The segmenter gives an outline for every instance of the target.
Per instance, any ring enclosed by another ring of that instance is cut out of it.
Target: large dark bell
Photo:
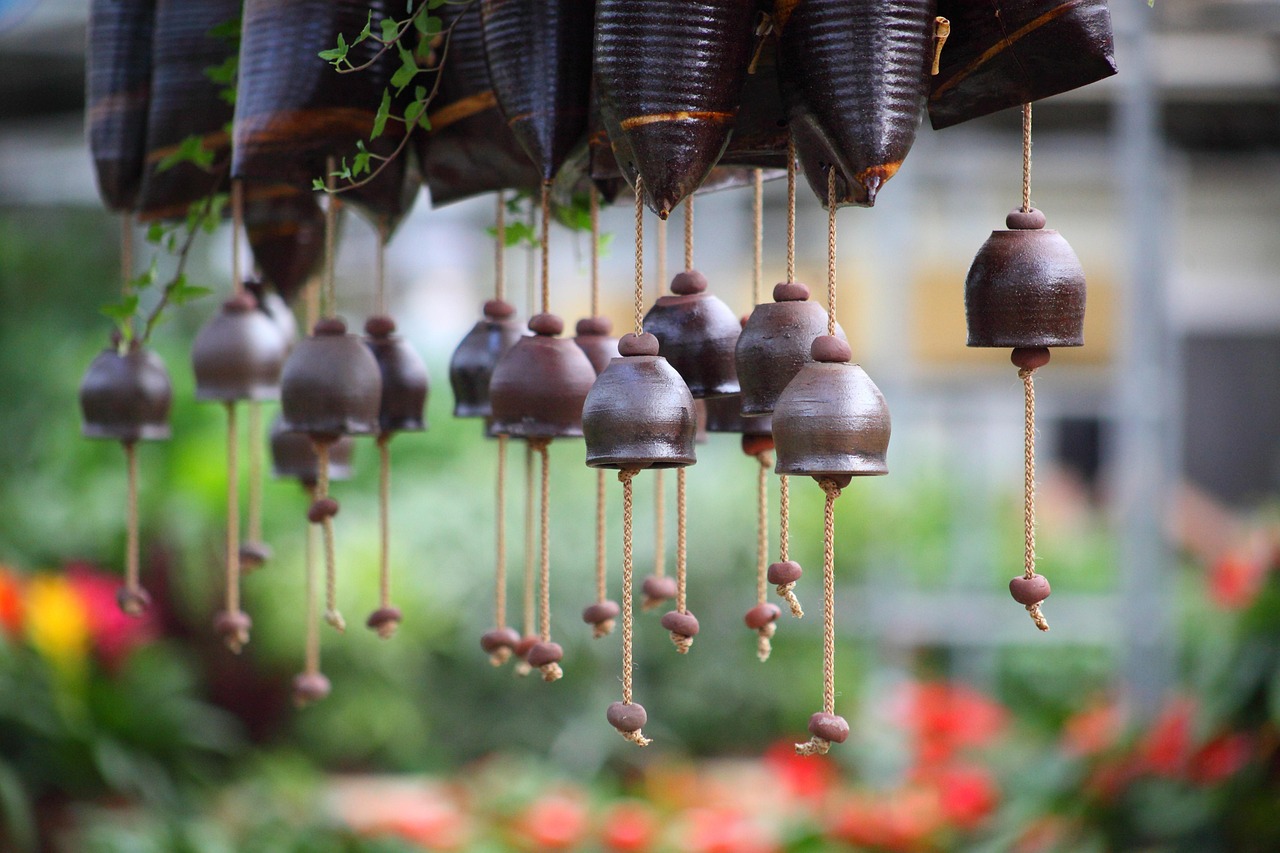
[[[270,445],[274,475],[281,478],[290,477],[299,479],[304,485],[314,485],[318,476],[318,460],[311,438],[306,434],[287,431],[282,417],[277,416],[272,423],[270,433]],[[350,437],[344,436],[329,446],[329,478],[336,481],[349,479],[352,474],[352,456],[355,442]]]
[[[680,467],[696,463],[695,442],[696,424],[695,401],[680,376],[663,357],[657,354],[659,344],[652,335],[626,335],[619,344],[624,356],[612,360],[593,385],[583,410],[583,427],[586,440],[586,459],[588,466],[599,468],[634,469]]]
[[[702,398],[738,393],[740,389],[735,366],[735,348],[741,329],[739,319],[722,300],[706,292],[706,277],[696,271],[685,271],[676,275],[671,284],[672,294],[658,298],[644,319],[645,331],[654,335],[660,343],[660,353],[685,381],[693,397]]]
[[[773,415],[773,432],[777,454],[776,473],[832,479],[844,486],[852,476],[883,475],[887,473],[886,455],[890,438],[890,415],[882,394],[862,368],[848,362],[850,351],[847,344],[833,337],[823,336],[814,341],[814,361],[804,365],[778,399]]]
[[[381,377],[378,363],[360,338],[346,333],[345,323],[337,319],[326,319],[317,323],[313,334],[299,342],[285,362],[281,385],[282,412],[286,430],[308,433],[314,437],[332,439],[342,435],[372,434],[378,431],[381,394]]]
[[[426,366],[417,352],[403,337],[394,334],[395,325],[390,317],[376,316],[367,320],[365,328],[367,335],[365,342],[377,361],[381,374],[382,386],[379,425],[381,434],[402,431],[424,431],[427,427],[424,412],[428,391],[428,376]]]
[[[576,325],[576,334],[574,341],[586,354],[597,374],[603,373],[612,359],[619,356],[618,340],[611,336],[612,324],[607,317],[593,317],[580,320]]]
[[[1010,230],[993,231],[974,259],[965,283],[965,304],[968,327],[968,347],[1046,347],[1083,345],[1083,327],[1086,298],[1086,283],[1081,263],[1065,239],[1055,230],[1044,230],[1044,214],[1034,209],[1026,213],[1015,209],[1005,220]]]
[[[569,338],[557,337],[563,330],[563,323],[556,315],[540,314],[530,320],[529,327],[536,334],[522,337],[501,358],[493,371],[490,392],[494,432],[518,438],[546,439],[583,436],[583,404],[596,379],[595,370],[584,352]]]
[[[276,323],[259,309],[253,295],[246,293],[236,296],[224,303],[222,310],[205,324],[196,335],[192,350],[192,361],[196,382],[196,399],[203,401],[271,400],[278,398],[280,391],[280,374],[286,355],[285,341]]]
[[[706,407],[706,431],[710,433],[732,433],[751,437],[770,436],[772,432],[771,416],[747,417],[743,415],[741,407],[742,395],[728,395],[709,399],[703,401]]]
[[[755,307],[742,331],[736,346],[736,369],[742,393],[741,413],[747,416],[767,415],[773,411],[778,396],[804,365],[812,360],[810,351],[813,340],[827,331],[827,312],[817,303],[809,301],[809,287],[797,282],[777,284],[774,289],[774,302],[760,304]],[[844,331],[837,326],[837,336],[844,340]]]
[[[492,413],[489,397],[490,383],[494,368],[501,356],[523,336],[522,326],[513,319],[515,310],[509,303],[493,300],[485,304],[484,316],[466,335],[452,355],[449,370],[450,381],[455,398],[454,417],[490,417]]]
[[[263,313],[275,323],[285,343],[286,354],[298,340],[297,321],[292,311],[276,289],[261,281],[247,281],[244,286],[256,298],[259,311]]]
[[[147,349],[135,346],[122,356],[113,346],[103,350],[89,366],[81,382],[79,397],[83,418],[82,433],[86,438],[118,440],[124,442],[143,440],[164,440],[170,437],[169,414],[172,396],[170,380],[164,364],[158,355]]]

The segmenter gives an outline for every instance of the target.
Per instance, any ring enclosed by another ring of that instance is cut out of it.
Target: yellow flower
[[[82,599],[64,577],[45,574],[32,578],[26,586],[25,605],[26,614],[25,625],[30,644],[59,668],[73,670],[81,667],[88,653],[90,640],[88,612]]]

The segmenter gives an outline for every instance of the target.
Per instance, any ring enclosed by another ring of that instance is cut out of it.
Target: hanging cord
[[[779,562],[789,562],[789,477],[781,474],[780,479],[779,501],[780,505],[779,512],[780,527],[779,532]],[[785,600],[794,618],[803,618],[804,612],[800,602],[794,593],[795,581],[779,584],[775,587],[777,594]]]
[[[656,229],[656,258],[655,269],[656,273],[655,296],[660,297],[664,295],[668,281],[667,244],[668,223],[666,219],[658,219]]]
[[[124,213],[121,218],[121,272],[122,292],[126,295],[132,292],[133,248],[133,215],[129,213]]]
[[[655,577],[665,577],[665,532],[666,526],[665,481],[663,469],[657,469],[654,473],[654,511],[655,515],[654,526],[654,569],[653,573]],[[661,604],[662,599],[646,599],[642,606],[643,610],[650,610]]]
[[[834,510],[835,502],[842,490],[833,480],[823,479],[819,483],[826,495],[824,518],[824,553],[823,564],[824,586],[823,663],[823,709],[825,714],[834,716],[835,690],[834,660],[835,646],[834,601],[834,547],[835,533]],[[796,744],[796,752],[800,755],[826,754],[830,747],[830,741],[815,735],[805,743]]]
[[[685,204],[684,227],[684,257],[685,269],[693,270],[694,242],[694,197],[691,193],[686,199]]]
[[[828,285],[827,289],[828,309],[827,333],[830,337],[836,335],[837,294],[836,277],[837,260],[836,262],[837,238],[836,215],[837,208],[836,201],[836,171],[833,165],[828,171],[828,191],[827,195],[828,209]]]
[[[386,315],[387,309],[385,278],[385,249],[387,237],[387,224],[380,219],[377,225],[378,242],[375,257],[375,313],[379,315]]]
[[[135,441],[124,441],[123,445],[126,458],[127,480],[126,527],[126,556],[124,586],[118,597],[119,608],[127,615],[137,617],[142,615],[148,607],[149,597],[140,584],[138,481],[137,449]]]
[[[635,266],[633,318],[634,322],[634,334],[638,337],[643,334],[644,298],[644,255],[644,229],[642,185],[641,178],[637,175],[635,193]],[[659,245],[662,246],[662,220],[659,220]],[[659,261],[661,267],[662,261],[660,253]]]
[[[599,198],[597,189],[592,182],[589,193],[590,225],[591,240],[590,261],[590,280],[591,284],[590,299],[590,316],[595,317],[600,316],[600,294],[599,281],[600,277],[599,248]]]
[[[1036,576],[1035,532],[1036,522],[1035,491],[1035,403],[1034,368],[1023,368],[1018,371],[1024,387],[1024,578],[1029,580]],[[1048,632],[1049,626],[1038,602],[1024,606],[1039,630]]]
[[[526,245],[525,253],[526,269],[526,280],[527,314],[531,316],[536,313],[536,255],[534,248],[530,245]],[[529,234],[536,233],[538,219],[537,214],[537,207],[530,198],[527,207],[527,226]]]
[[[334,271],[337,217],[339,202],[335,191],[335,159],[331,155],[326,162],[326,178],[327,200],[325,211],[325,247],[323,281],[320,310],[323,317],[334,317],[337,312],[335,275]]]
[[[316,525],[308,523],[307,527],[304,552],[306,629],[305,645],[304,674],[315,675],[320,673],[321,640],[320,636],[315,553],[316,549]],[[313,503],[319,499],[319,489],[313,485],[308,490]]]
[[[774,463],[773,455],[766,451],[758,454],[757,493],[757,605],[767,604],[768,537],[769,526],[768,509],[768,475]],[[757,656],[761,662],[767,661],[771,654],[771,640],[776,632],[776,619],[758,629]]]
[[[243,182],[239,180],[234,180],[231,185],[232,229],[232,258],[233,290],[234,294],[238,295],[244,292],[243,273],[241,263],[241,234],[243,226]]]
[[[1032,140],[1031,136],[1032,126],[1032,107],[1030,103],[1025,103],[1022,108],[1023,175],[1022,190],[1022,212],[1028,212],[1032,209],[1031,200],[1031,154]]]
[[[522,637],[527,639],[535,636],[536,626],[536,579],[535,530],[535,500],[534,451],[531,443],[526,442],[525,447],[524,561],[522,609]],[[533,670],[526,661],[522,659],[515,665],[515,673],[520,676],[526,676]]]
[[[753,274],[752,297],[753,306],[762,303],[763,294],[763,169],[756,168],[753,173],[754,194],[753,199]]]
[[[506,498],[506,465],[508,436],[500,433],[497,437],[497,470],[495,494],[495,579],[494,602],[494,626],[502,629],[506,624],[506,572],[507,550],[505,516]],[[505,662],[505,655],[500,663]]]
[[[506,200],[504,191],[499,191],[496,196],[495,225],[495,254],[494,259],[495,281],[495,300],[503,302],[505,294],[505,264],[506,230],[505,220],[506,210]]]
[[[263,462],[262,408],[260,403],[251,400],[248,405],[248,441],[249,445],[248,462],[249,487],[248,492],[248,524],[247,537],[250,543],[259,547],[255,560],[265,559],[265,550],[261,544],[263,540],[263,498],[262,494]]]
[[[543,183],[541,193],[541,313],[550,313],[549,253],[550,198],[550,184]]]
[[[623,516],[623,571],[622,588],[623,592],[622,611],[623,620],[622,643],[623,658],[622,665],[622,702],[627,705],[633,704],[633,635],[634,631],[633,592],[634,573],[633,554],[633,480],[638,472],[634,470],[621,470],[618,475],[624,489]],[[623,737],[639,746],[647,746],[652,741],[645,737],[640,729],[630,732],[622,732]]]
[[[602,603],[607,600],[607,495],[605,470],[597,470],[596,509],[596,549],[595,560],[596,582],[596,601]],[[599,235],[599,200],[597,188],[592,184],[589,190],[591,254],[590,285],[590,316],[595,317],[600,316]],[[599,639],[611,633],[614,626],[614,620],[607,619],[593,624],[593,637]]]
[[[534,450],[540,455],[540,550],[539,561],[540,565],[539,634],[542,643],[549,643],[551,636],[550,579],[549,474],[549,440],[545,439],[530,440]],[[558,680],[564,675],[558,662],[550,662],[540,666],[544,681],[549,683]]]
[[[336,606],[336,552],[333,527],[333,515],[337,510],[337,502],[329,498],[330,443],[326,441],[315,441],[314,445],[317,456],[318,471],[317,484],[318,499],[313,503],[313,516],[319,516],[323,535],[323,545],[326,568],[325,582],[326,586],[324,619],[329,625],[340,632],[345,632],[346,623]]]
[[[392,618],[390,557],[390,489],[391,471],[389,451],[389,444],[393,433],[380,433],[376,440],[379,456],[379,530],[380,548],[379,571],[379,610],[370,620],[381,639],[388,639],[395,633],[398,623],[398,618]]]
[[[227,500],[225,584],[225,614],[233,618],[241,613],[240,603],[239,510],[238,432],[235,402],[227,402]],[[227,646],[237,654],[248,641],[248,628],[242,624],[237,624],[225,633],[224,639]]]
[[[686,468],[682,467],[677,470],[677,531],[676,554],[676,612],[680,614],[688,614],[687,603],[687,531]],[[672,631],[670,637],[678,653],[687,654],[692,646],[693,636]]]
[[[796,187],[797,183],[796,166],[796,154],[794,142],[789,140],[787,158],[787,211],[786,248],[787,279],[789,283],[795,281],[796,255]]]

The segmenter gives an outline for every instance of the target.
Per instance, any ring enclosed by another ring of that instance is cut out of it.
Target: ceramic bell
[[[678,373],[659,353],[658,341],[651,333],[638,336],[627,334],[619,343],[621,356],[612,360],[593,385],[582,413],[588,466],[598,468],[634,469],[679,467],[696,463],[695,442],[696,424],[695,401]]]
[[[546,439],[583,436],[583,404],[596,379],[595,370],[584,352],[569,338],[558,337],[563,330],[563,321],[553,314],[538,314],[530,320],[529,327],[534,335],[521,337],[502,357],[494,368],[490,388],[493,428],[497,433],[519,438]]]
[[[772,420],[771,416],[755,417],[745,417],[741,410],[742,395],[728,395],[702,401],[706,408],[706,430],[710,433],[722,433],[737,434],[741,436],[743,451],[751,457],[773,449]]]
[[[586,354],[597,374],[603,373],[612,359],[619,357],[618,340],[611,336],[612,324],[608,318],[600,316],[580,319],[576,325],[576,334],[574,341]]]
[[[170,436],[169,414],[172,397],[170,380],[163,361],[153,351],[133,345],[123,356],[114,346],[102,351],[87,368],[79,390],[79,399],[83,417],[82,432],[86,438],[133,442],[141,440],[167,440]]]
[[[488,417],[492,414],[489,397],[490,383],[495,366],[503,354],[522,337],[523,331],[519,323],[514,320],[515,308],[508,303],[500,300],[489,300],[484,307],[484,316],[466,335],[452,355],[449,369],[450,381],[455,398],[454,417]]]
[[[862,368],[849,362],[851,352],[848,343],[826,335],[816,338],[812,347],[813,362],[804,365],[780,396],[773,414],[773,432],[777,453],[776,473],[833,480],[842,487],[854,476],[883,475],[887,473],[886,455],[890,437],[890,415],[882,394]]]
[[[1080,262],[1068,243],[1056,230],[1045,229],[1045,216],[1034,208],[1029,211],[1013,210],[1006,219],[1008,230],[994,230],[973,261],[964,285],[969,347],[1049,347],[1082,345],[1086,292],[1085,278]]]
[[[192,350],[192,361],[196,382],[196,399],[202,401],[272,400],[279,396],[281,371],[286,355],[285,341],[276,323],[258,308],[256,299],[247,292],[233,297],[225,302],[221,311],[207,322],[196,336]]]
[[[305,486],[315,485],[318,475],[318,459],[310,438],[304,433],[288,431],[282,418],[278,416],[272,423],[270,431],[270,445],[273,473],[277,478],[295,478]],[[329,479],[333,481],[349,480],[352,475],[352,460],[354,441],[348,436],[344,436],[330,445]]]
[[[644,329],[658,338],[661,354],[684,380],[694,398],[703,398],[738,393],[740,389],[736,371],[734,354],[741,327],[738,317],[722,300],[706,292],[707,280],[701,272],[687,270],[676,275],[671,284],[671,294],[659,297],[644,319]]]
[[[805,364],[812,361],[811,348],[814,339],[826,333],[827,313],[818,303],[809,301],[810,288],[796,281],[776,284],[773,293],[774,302],[758,304],[752,312],[737,342],[735,360],[742,395],[741,413],[749,417],[771,414],[778,396]],[[837,337],[845,339],[843,330],[837,326]]]
[[[282,411],[286,430],[306,433],[314,438],[332,440],[342,435],[363,435],[378,432],[381,395],[381,377],[378,363],[360,338],[346,333],[345,323],[336,317],[317,322],[313,335],[299,341],[285,363],[281,383]]]
[[[395,334],[395,323],[389,316],[370,317],[365,326],[366,336],[365,343],[374,356],[381,372],[382,389],[378,431],[383,434],[402,431],[424,431],[427,427],[424,412],[428,391],[428,376],[426,366],[414,348],[402,337]]]

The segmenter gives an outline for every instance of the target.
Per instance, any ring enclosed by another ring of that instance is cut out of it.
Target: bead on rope
[[[1032,206],[1031,194],[1032,111],[1029,103],[1022,106],[1022,205],[1006,216],[1006,230],[993,231],[974,259],[965,281],[965,305],[969,347],[1008,347],[1024,388],[1024,572],[1009,582],[1010,594],[1026,610],[1039,631],[1050,630],[1040,605],[1051,594],[1048,580],[1036,571],[1035,532],[1035,372],[1050,361],[1050,346],[1083,346],[1083,324],[1087,289],[1083,270],[1073,250],[1057,231],[1045,228],[1046,216]]]
[[[768,661],[772,650],[771,641],[776,632],[778,619],[781,614],[780,608],[767,600],[768,532],[768,474],[774,463],[772,453],[763,450],[757,457],[759,464],[757,475],[757,564],[756,605],[747,611],[744,620],[748,628],[758,632],[757,657],[762,662]]]

